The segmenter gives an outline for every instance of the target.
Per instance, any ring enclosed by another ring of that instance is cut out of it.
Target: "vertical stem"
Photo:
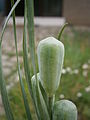
[[[54,95],[52,96],[50,96],[48,102],[49,100],[48,104],[49,102],[49,110],[50,120],[54,119],[52,117],[53,108],[54,102],[55,98],[54,100],[55,96]]]

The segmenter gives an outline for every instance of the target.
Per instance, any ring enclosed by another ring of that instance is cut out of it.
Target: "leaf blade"
[[[40,114],[40,119],[38,120],[50,120],[50,119],[47,106],[43,97],[42,93],[40,89],[40,81],[39,72],[37,75],[37,82],[34,75],[31,80],[32,84],[32,88],[35,99],[35,100],[39,114]]]
[[[8,96],[6,88],[5,81],[3,76],[2,65],[2,60],[1,55],[2,55],[1,51],[1,47],[4,33],[8,22],[10,18],[10,17],[12,14],[14,10],[17,6],[19,4],[20,0],[17,0],[16,2],[9,13],[9,14],[6,19],[5,23],[3,27],[0,39],[0,85],[2,98],[2,102],[3,102],[6,115],[8,120],[14,120],[13,113],[12,113],[8,98]]]
[[[28,120],[32,120],[31,112],[30,111],[28,102],[25,90],[24,85],[22,79],[21,71],[20,68],[20,64],[18,58],[18,54],[17,45],[17,41],[16,28],[15,15],[15,10],[12,14],[13,18],[13,22],[14,32],[15,46],[16,50],[17,64],[18,72],[20,84],[23,98],[24,102],[24,106],[25,106],[26,113]],[[14,4],[14,0],[11,0],[11,4],[13,5]]]
[[[24,26],[23,39],[23,53],[24,67],[25,75],[28,86],[31,96],[32,96],[31,80],[30,71],[29,65],[28,56],[27,42],[27,22],[26,24],[27,14],[26,2],[25,0],[25,5],[24,18]]]
[[[25,75],[27,83],[29,90],[29,92],[32,98],[32,100],[34,104],[35,109],[38,119],[40,120],[39,113],[38,115],[37,107],[35,101],[35,99],[32,92],[32,88],[31,81],[30,70],[28,58],[28,51],[27,47],[28,49],[27,44],[27,22],[26,24],[27,20],[26,22],[27,16],[27,11],[26,0],[25,2],[25,9],[24,22],[24,27],[23,40],[23,53],[24,67]]]
[[[7,92],[6,87],[5,81],[3,76],[2,65],[2,61],[1,54],[2,56],[1,49],[1,44],[0,46],[0,88],[1,92],[2,100],[4,107],[6,115],[8,120],[14,120],[13,114],[10,106]]]
[[[0,46],[2,44],[2,40],[6,27],[9,20],[13,12],[21,0],[17,0],[9,13],[7,17],[4,25],[1,33],[0,42]]]
[[[36,79],[37,79],[36,73],[36,69],[35,56],[35,48],[34,35],[34,13],[33,4],[33,0],[26,0],[27,10],[27,20],[28,26],[29,40],[29,45],[31,58],[33,69]]]

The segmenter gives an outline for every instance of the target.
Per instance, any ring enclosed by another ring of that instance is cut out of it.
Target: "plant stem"
[[[58,37],[57,38],[59,41],[61,38],[61,34],[62,36],[63,31],[68,24],[69,23],[65,23],[63,27],[62,27],[60,32],[59,33]]]
[[[52,114],[54,102],[54,97],[55,99],[54,95],[52,96],[50,96],[48,100],[49,106],[49,110],[50,120],[52,120]]]

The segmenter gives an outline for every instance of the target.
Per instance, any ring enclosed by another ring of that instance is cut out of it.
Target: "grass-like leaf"
[[[31,81],[30,70],[28,58],[28,53],[27,40],[27,20],[26,22],[27,18],[27,11],[26,0],[25,2],[25,6],[24,19],[24,27],[23,40],[23,53],[24,67],[25,75],[27,83],[29,90],[29,92],[32,98],[36,112],[38,118],[39,120],[39,115],[37,109],[37,108],[34,97],[32,91]]]
[[[40,82],[39,84],[40,90],[44,100],[47,107],[49,110],[48,105],[48,97],[44,89],[41,84]]]
[[[40,85],[39,87],[40,83],[39,84],[40,80],[40,77],[38,72],[37,77],[37,82],[34,75],[31,80],[33,81],[31,81],[32,83],[32,87],[33,93],[35,100],[35,102],[37,106],[38,111],[40,116],[39,120],[50,120],[49,114],[48,111],[47,106],[43,97],[42,93],[40,89]]]
[[[1,92],[2,100],[4,107],[7,119],[10,120],[14,120],[13,113],[12,115],[12,110],[11,110],[8,98],[8,94],[7,93],[5,81],[3,76],[2,65],[2,60],[1,55],[2,57],[1,48],[1,44],[0,47],[0,88]]]
[[[8,22],[13,12],[21,0],[17,0],[13,6],[7,17],[3,27],[0,39],[0,44],[1,46],[3,36]]]
[[[20,83],[22,93],[25,107],[26,112],[28,120],[32,120],[31,114],[30,111],[28,102],[27,97],[25,91],[24,85],[22,80],[21,69],[20,71],[20,66],[18,58],[18,53],[17,46],[17,42],[16,29],[15,16],[15,10],[12,15],[13,15],[13,22],[14,32],[15,44],[16,50],[17,62],[18,72]],[[14,0],[11,0],[11,4],[13,5],[14,4]]]
[[[24,85],[22,79],[22,77],[20,71],[20,66],[18,66],[19,71],[18,69],[19,73],[19,78],[22,92],[24,103],[27,116],[28,120],[32,120],[31,111],[30,113],[29,105],[25,91]]]
[[[1,92],[2,100],[4,107],[6,115],[8,120],[14,120],[14,119],[11,108],[10,107],[10,106],[7,93],[5,81],[3,76],[2,65],[2,61],[1,54],[2,56],[1,49],[2,41],[5,30],[6,27],[11,15],[12,15],[13,12],[17,5],[19,4],[20,0],[17,0],[16,2],[9,13],[9,14],[6,19],[5,23],[3,27],[0,39],[0,86]]]
[[[47,106],[41,92],[40,87],[38,82],[38,86],[36,86],[36,90],[37,100],[38,106],[40,113],[40,117],[41,115],[42,120],[47,120],[45,119],[50,120],[49,113],[47,107]],[[37,84],[36,83],[36,85],[37,85]]]
[[[23,54],[24,66],[25,76],[27,81],[28,87],[31,95],[32,97],[32,93],[31,82],[30,70],[28,58],[28,53],[27,40],[27,13],[26,0],[25,1],[25,6],[24,10],[25,8],[24,13],[24,26],[23,39]]]
[[[29,41],[30,55],[31,57],[33,68],[35,76],[36,76],[36,69],[35,56],[35,49],[34,36],[34,13],[33,4],[33,0],[26,0],[27,10],[27,21],[28,27]]]

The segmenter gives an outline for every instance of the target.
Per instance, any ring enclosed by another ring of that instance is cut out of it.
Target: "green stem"
[[[68,24],[69,23],[65,23],[63,27],[61,29],[57,38],[59,41],[61,38],[61,34],[62,36],[63,31]]]
[[[49,110],[50,120],[53,120],[52,115],[54,102],[55,98],[54,100],[55,96],[54,95],[52,97],[51,95],[48,99],[49,106]]]

